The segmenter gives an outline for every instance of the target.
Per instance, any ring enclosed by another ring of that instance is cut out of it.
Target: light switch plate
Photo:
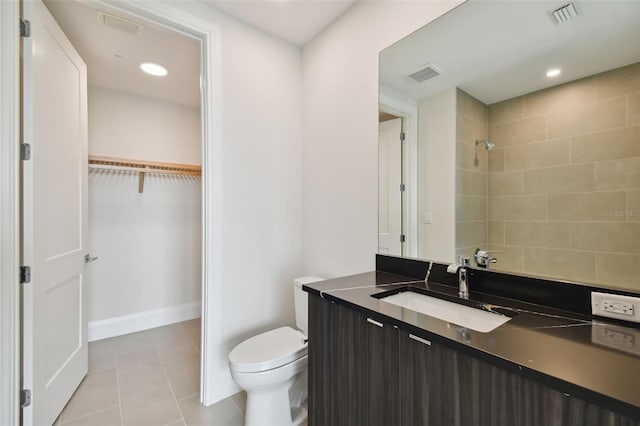
[[[591,292],[592,314],[595,315],[613,318],[626,321],[630,321],[640,323],[640,297],[633,297],[607,293],[599,292]]]

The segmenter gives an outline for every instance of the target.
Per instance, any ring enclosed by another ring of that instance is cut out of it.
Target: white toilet
[[[289,426],[302,424],[306,417],[306,411],[298,410],[299,414],[292,418],[292,406],[299,405],[306,400],[306,390],[308,301],[307,293],[302,290],[302,285],[323,280],[317,277],[303,277],[294,279],[293,286],[297,330],[290,327],[283,327],[266,332],[250,338],[236,346],[229,354],[231,374],[236,383],[247,392],[247,401],[245,419],[245,426]],[[292,402],[290,390],[294,383],[302,383],[301,394],[292,396],[297,400]]]

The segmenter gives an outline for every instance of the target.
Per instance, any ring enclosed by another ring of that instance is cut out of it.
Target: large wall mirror
[[[640,1],[487,1],[469,0],[380,53],[379,192],[379,252],[453,263],[461,255],[487,264],[490,269],[521,275],[528,275],[640,291],[640,128]]]

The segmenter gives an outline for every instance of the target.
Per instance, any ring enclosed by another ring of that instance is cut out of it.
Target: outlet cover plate
[[[592,315],[594,315],[618,319],[620,320],[640,323],[640,297],[633,297],[601,292],[591,292]]]

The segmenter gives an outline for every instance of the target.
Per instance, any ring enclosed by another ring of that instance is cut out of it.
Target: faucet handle
[[[471,258],[465,257],[461,255],[460,257],[459,255],[459,265],[463,267],[471,266],[470,259]]]

